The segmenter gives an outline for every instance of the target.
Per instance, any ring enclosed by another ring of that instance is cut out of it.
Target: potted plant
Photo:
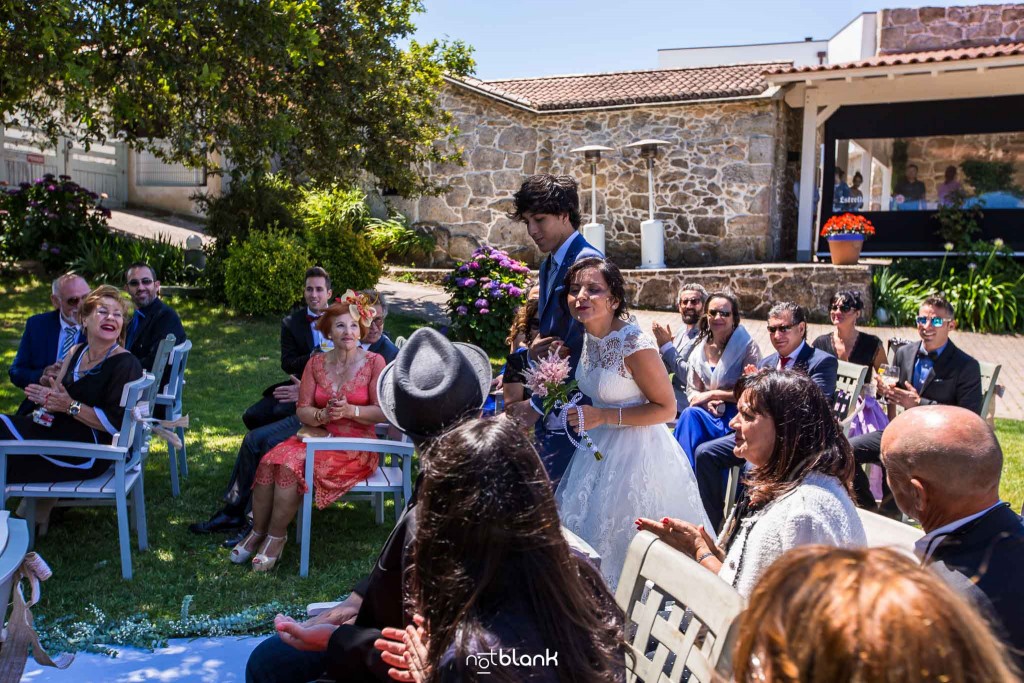
[[[867,218],[859,214],[846,213],[833,216],[823,225],[820,235],[828,240],[832,263],[836,265],[853,265],[857,263],[862,249],[864,238],[875,235],[875,228]]]

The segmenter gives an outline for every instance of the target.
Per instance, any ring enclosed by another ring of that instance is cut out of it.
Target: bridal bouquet
[[[574,439],[568,425],[568,410],[575,408],[579,420],[578,431],[581,439],[594,454],[596,460],[601,461],[604,457],[596,448],[586,431],[582,406],[578,404],[583,394],[577,390],[577,381],[569,378],[571,370],[568,358],[561,358],[553,349],[548,355],[540,360],[535,369],[525,371],[526,385],[535,396],[542,398],[542,404],[545,418],[554,410],[561,410],[560,419],[563,427],[573,445],[579,447],[580,443]]]

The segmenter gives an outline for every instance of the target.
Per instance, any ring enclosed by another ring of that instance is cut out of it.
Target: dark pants
[[[327,657],[325,652],[306,652],[298,650],[281,641],[277,635],[272,635],[257,646],[250,655],[246,665],[245,673],[247,683],[293,683],[315,681],[325,673],[327,665]]]
[[[58,482],[90,479],[99,475],[109,469],[113,461],[97,459],[88,468],[67,467],[56,464],[38,455],[7,455],[6,482],[10,484],[18,484],[38,482]],[[17,440],[16,435],[0,420],[0,440]],[[80,465],[88,461],[88,458],[68,456],[60,456],[59,459],[70,464]]]
[[[292,416],[253,430],[246,434],[237,455],[230,482],[223,499],[226,503],[224,511],[231,516],[240,516],[245,514],[251,502],[251,493],[257,468],[262,457],[271,449],[297,433],[301,425],[297,417]]]
[[[735,434],[730,434],[701,444],[694,451],[694,468],[701,499],[710,522],[716,531],[720,531],[724,520],[724,500],[727,477],[727,471],[732,467],[745,465],[746,461],[733,455],[735,444]]]
[[[881,467],[880,454],[880,447],[883,431],[877,431],[868,434],[855,437],[850,440],[856,462],[858,466],[855,471],[854,488],[856,503],[860,507],[892,517],[900,517],[900,511],[896,505],[886,478],[883,475],[883,497],[880,504],[876,504],[873,494],[870,489],[870,482],[868,476],[861,466],[868,463],[875,464]]]
[[[559,482],[566,470],[576,449],[565,433],[545,430],[539,427],[536,431],[536,437],[539,448],[539,453],[545,468],[552,483],[552,488],[557,488]]]
[[[242,419],[247,429],[252,431],[295,415],[296,411],[296,403],[279,402],[272,395],[263,397],[243,413]]]

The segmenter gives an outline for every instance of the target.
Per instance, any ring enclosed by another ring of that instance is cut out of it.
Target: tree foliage
[[[352,182],[369,173],[382,185],[408,196],[434,190],[423,172],[426,163],[457,160],[436,142],[454,134],[450,116],[438,102],[445,74],[464,75],[473,69],[470,49],[459,41],[411,41],[413,15],[423,9],[419,0],[49,0],[0,0],[0,115],[4,124],[36,128],[53,143],[62,134],[88,144],[116,137],[168,160],[216,168],[220,153],[228,153],[236,176],[269,169],[272,162],[292,177],[324,182]]]

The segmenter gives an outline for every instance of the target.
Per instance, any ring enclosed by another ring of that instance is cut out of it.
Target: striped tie
[[[64,359],[73,345],[78,334],[78,328],[68,326],[64,330],[64,337],[62,341],[60,352],[57,360],[59,361]]]

